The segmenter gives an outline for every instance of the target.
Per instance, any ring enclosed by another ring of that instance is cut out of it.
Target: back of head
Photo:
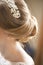
[[[11,2],[8,3],[7,1],[11,1],[11,0],[0,0],[0,28],[4,29],[9,34],[15,37],[15,39],[24,42],[28,41],[29,38],[33,37],[37,32],[38,28],[37,28],[37,21],[35,17],[31,15],[29,9],[28,9],[27,5],[24,0],[14,0],[14,1],[12,0],[13,1],[11,5]],[[17,8],[15,8],[15,5]],[[19,14],[18,14],[19,11]],[[13,6],[12,5],[13,4]],[[19,16],[20,15],[20,16]]]

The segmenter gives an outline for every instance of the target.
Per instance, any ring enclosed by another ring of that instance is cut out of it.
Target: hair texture
[[[20,12],[20,15],[22,15],[18,18],[13,17],[12,13],[11,15],[11,10],[9,9],[8,4],[4,1],[0,0],[0,28],[4,29],[7,33],[8,31],[8,34],[14,36],[15,38],[16,39],[23,42],[28,41],[28,39],[32,37],[36,34],[38,29],[37,26],[37,21],[35,17],[31,15],[26,3],[25,2],[24,0],[14,0],[14,1],[18,8]]]

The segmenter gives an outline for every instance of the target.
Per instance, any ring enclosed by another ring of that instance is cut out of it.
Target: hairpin
[[[17,6],[14,1],[15,0],[1,0],[4,1],[8,4],[8,6],[11,11],[12,16],[13,14],[13,17],[18,18],[20,17],[20,12]]]

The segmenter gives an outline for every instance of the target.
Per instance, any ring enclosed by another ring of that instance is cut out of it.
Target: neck
[[[4,33],[6,32],[2,32],[4,31],[0,29],[0,50],[3,56],[4,57],[8,60],[11,61],[15,61],[13,62],[18,61],[16,62],[20,61],[24,61],[22,57],[22,55],[20,51],[16,48],[16,40],[15,42],[14,38],[10,37],[9,38],[7,34]],[[19,49],[20,49],[20,48],[19,47]]]
[[[16,42],[12,37],[8,38],[7,37],[7,36],[1,33],[1,30],[0,32],[1,36],[0,37],[0,49],[1,53],[5,59],[6,59],[12,62],[30,62],[30,59],[33,63],[33,61],[29,55],[27,55],[27,54],[23,49],[20,44],[21,43],[16,43]],[[3,36],[4,37],[2,37],[2,36]],[[2,42],[1,40],[2,39]]]
[[[0,42],[1,47],[0,48],[1,48],[1,52],[3,56],[4,57],[6,57],[4,58],[12,62],[24,62],[22,55],[18,48],[17,48],[15,43],[17,42],[9,41],[10,42],[6,41],[5,40],[5,44],[3,41],[2,45]],[[13,43],[13,44],[12,45],[12,43]]]

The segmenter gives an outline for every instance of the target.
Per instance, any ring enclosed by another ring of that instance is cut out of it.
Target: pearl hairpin
[[[10,11],[11,9],[11,15],[12,13],[13,17],[18,18],[20,17],[20,13],[18,8],[14,1],[12,0],[1,0],[4,1],[8,4]]]

